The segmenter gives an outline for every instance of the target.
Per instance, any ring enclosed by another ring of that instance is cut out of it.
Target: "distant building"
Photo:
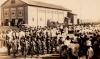
[[[44,2],[39,2],[31,0],[7,0],[6,2],[2,4],[1,9],[2,11],[1,16],[1,20],[2,18],[1,22],[3,26],[9,26],[7,25],[12,26],[14,26],[20,24],[27,24],[31,26],[42,26],[42,27],[47,25],[47,21],[52,21],[62,23],[64,22],[64,18],[67,17],[67,12],[71,10],[68,10],[65,8],[64,7],[51,4],[43,3]]]

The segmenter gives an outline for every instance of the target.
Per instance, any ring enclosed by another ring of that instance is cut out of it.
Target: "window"
[[[23,7],[19,7],[18,10],[18,17],[23,17],[23,12],[24,14],[23,10],[24,11]]]
[[[21,17],[23,16],[23,11],[21,10],[19,11],[18,12],[18,16]]]
[[[15,0],[11,0],[11,4],[14,4],[15,2]]]
[[[19,14],[22,14],[22,12],[19,12]]]
[[[15,19],[16,15],[16,8],[11,8],[11,17],[14,17]]]
[[[9,17],[9,9],[4,9],[4,17]]]
[[[8,15],[7,11],[6,13],[5,11],[5,15]]]
[[[12,12],[12,16],[13,15],[16,13]]]

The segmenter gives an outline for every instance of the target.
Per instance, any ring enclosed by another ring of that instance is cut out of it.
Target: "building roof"
[[[63,10],[68,11],[72,11],[70,10],[69,10],[61,6],[56,5],[47,3],[37,1],[31,0],[20,0],[28,4],[29,5],[37,6],[42,7],[54,9]]]

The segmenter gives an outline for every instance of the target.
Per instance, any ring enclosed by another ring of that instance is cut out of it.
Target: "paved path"
[[[27,56],[26,58],[22,56],[21,56],[14,58],[11,56],[4,55],[0,55],[0,59],[57,59],[59,58],[59,54],[44,54],[46,55],[41,55],[37,56],[35,55],[31,58],[31,56]]]

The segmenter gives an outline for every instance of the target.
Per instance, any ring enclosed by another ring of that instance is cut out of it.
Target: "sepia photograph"
[[[100,0],[0,0],[0,59],[100,59],[100,17]]]

